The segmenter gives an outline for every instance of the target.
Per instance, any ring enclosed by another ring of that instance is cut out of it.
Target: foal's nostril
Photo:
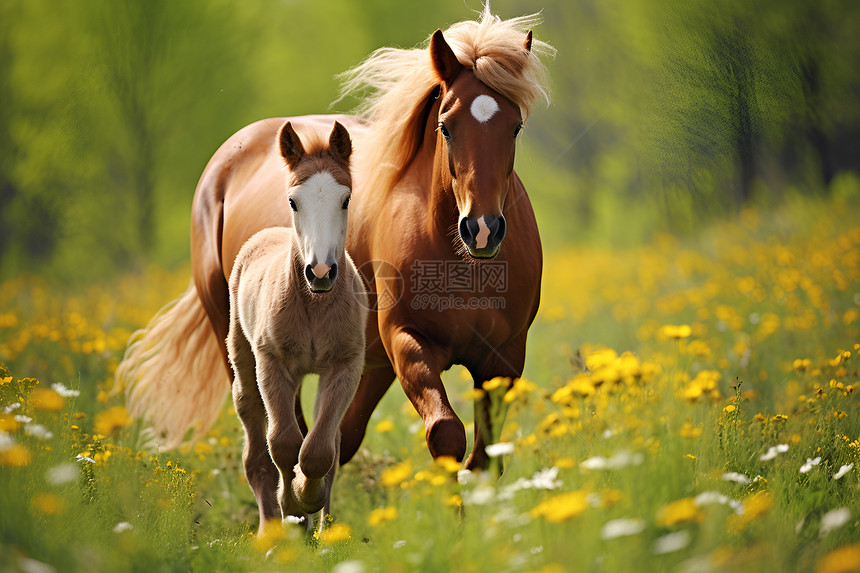
[[[333,263],[330,269],[329,273],[329,277],[330,281],[334,282],[337,276],[338,268],[338,267],[337,263]]]
[[[308,283],[312,284],[316,277],[315,276],[313,272],[313,268],[309,263],[305,268],[305,276],[308,282]]]

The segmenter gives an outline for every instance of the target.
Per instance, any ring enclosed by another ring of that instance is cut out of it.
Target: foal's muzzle
[[[333,263],[330,267],[324,263],[319,263],[315,265],[307,264],[305,268],[305,277],[308,285],[311,291],[317,293],[322,293],[330,291],[333,285],[338,273],[337,263]]]
[[[478,218],[462,217],[459,223],[459,234],[470,255],[475,258],[492,258],[496,256],[506,232],[506,223],[503,215],[496,217],[486,215]]]

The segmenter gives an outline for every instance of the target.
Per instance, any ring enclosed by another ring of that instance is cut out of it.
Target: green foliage
[[[436,29],[475,15],[480,6],[453,0],[417,5],[387,0],[365,3],[343,0],[323,3],[111,1],[5,2],[0,9],[0,88],[0,267],[5,275],[33,268],[69,281],[88,275],[108,275],[151,260],[172,265],[188,259],[188,218],[195,183],[212,152],[234,131],[259,118],[328,112],[338,88],[335,77],[381,45],[412,47]],[[668,2],[659,0],[559,2],[497,0],[492,9],[504,18],[542,10],[546,21],[534,32],[559,50],[551,66],[554,103],[548,110],[537,110],[527,129],[518,165],[550,245],[592,238],[630,245],[661,229],[695,230],[703,216],[725,215],[751,200],[778,201],[787,182],[810,193],[824,191],[841,170],[857,170],[857,134],[860,124],[860,47],[856,39],[857,4],[846,0],[822,2]],[[348,111],[352,101],[338,103],[337,111]]]

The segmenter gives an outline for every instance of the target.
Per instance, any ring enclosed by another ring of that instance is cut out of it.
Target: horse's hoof
[[[325,489],[324,480],[308,480],[301,470],[300,466],[297,464],[294,469],[295,476],[291,482],[291,486],[294,498],[301,509],[308,514],[313,514],[321,510],[325,504]]]

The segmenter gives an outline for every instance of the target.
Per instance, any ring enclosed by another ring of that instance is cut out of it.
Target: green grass
[[[188,270],[153,270],[73,294],[31,276],[0,283],[0,362],[0,412],[20,403],[0,418],[0,568],[27,571],[33,559],[63,571],[266,571],[270,570],[461,571],[850,571],[860,567],[858,480],[860,473],[860,420],[857,391],[860,326],[860,208],[839,200],[790,202],[777,211],[746,211],[733,221],[712,225],[693,238],[663,236],[637,248],[572,247],[547,253],[541,311],[531,331],[525,383],[490,391],[501,408],[510,407],[499,440],[515,445],[500,480],[485,472],[461,484],[427,454],[421,422],[395,384],[374,414],[361,453],[339,471],[332,502],[339,533],[350,533],[347,539],[308,539],[294,527],[268,543],[255,542],[256,506],[241,469],[241,428],[229,405],[207,438],[180,451],[156,452],[149,431],[126,418],[118,400],[105,392],[129,334],[187,284]],[[457,366],[445,374],[446,388],[465,422],[472,420],[471,383]],[[609,521],[626,518],[634,534],[610,539],[600,533]],[[63,398],[44,390],[58,381],[81,394]],[[769,460],[761,457],[779,443],[789,447]],[[727,471],[744,475],[749,484],[723,479]],[[857,466],[837,480],[833,475],[852,462]],[[820,457],[807,473],[800,467]],[[583,359],[592,372],[580,372]]]

